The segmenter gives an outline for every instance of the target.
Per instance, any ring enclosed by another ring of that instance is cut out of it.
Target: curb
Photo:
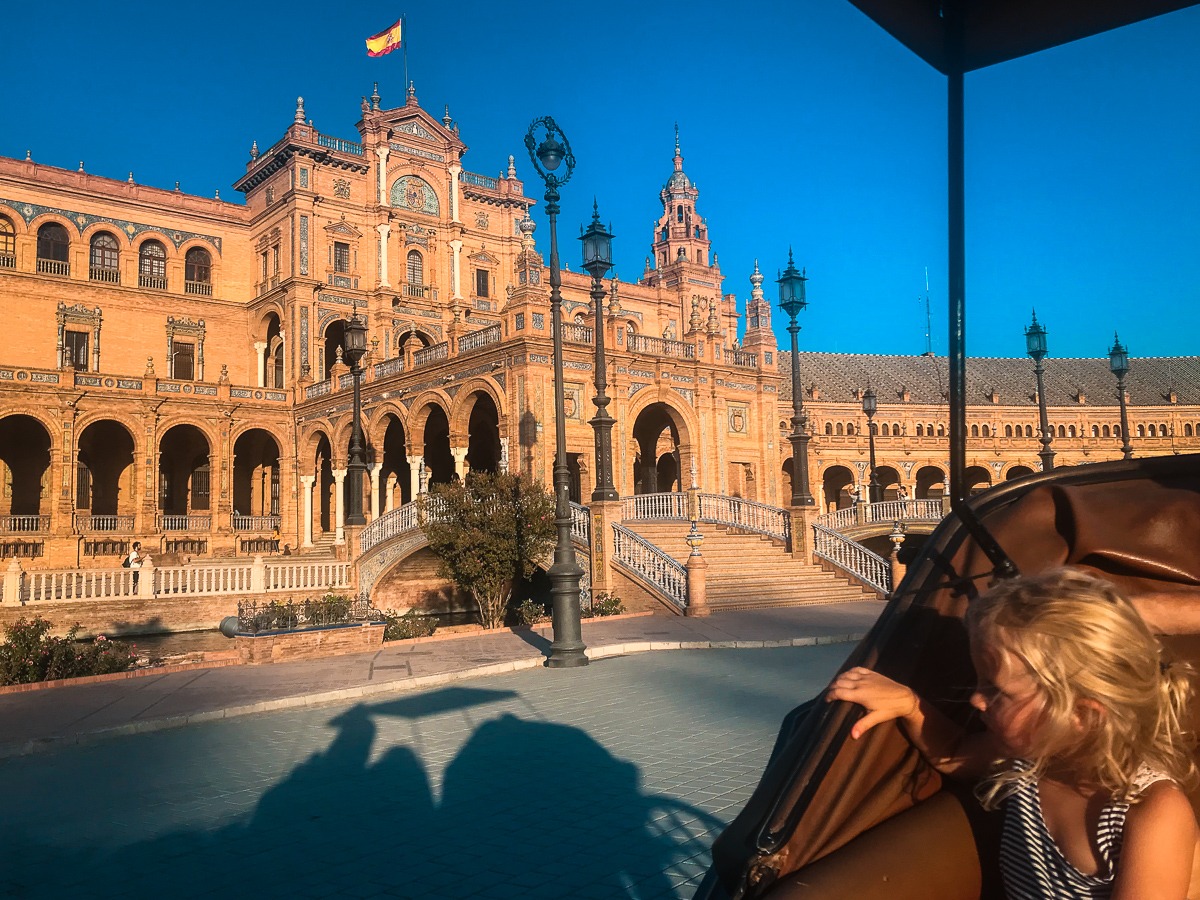
[[[0,745],[0,759],[24,756],[65,747],[81,745],[108,738],[153,732],[193,724],[268,712],[317,706],[391,693],[404,693],[453,683],[458,681],[543,667],[544,656],[538,655],[446,673],[412,677],[401,681],[379,682],[346,689],[293,696],[183,715],[163,717],[80,733]],[[638,641],[589,647],[589,660],[608,659],[635,653],[672,650],[769,649],[787,647],[804,647],[860,641],[866,632],[848,634],[756,641]]]

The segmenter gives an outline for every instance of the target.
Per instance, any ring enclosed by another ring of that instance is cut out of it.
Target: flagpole
[[[401,17],[401,40],[404,63],[404,95],[406,98],[409,85],[407,54],[408,46],[408,32],[406,14]]]

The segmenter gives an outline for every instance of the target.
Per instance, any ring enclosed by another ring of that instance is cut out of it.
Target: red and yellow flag
[[[402,30],[403,18],[387,29],[373,36],[366,39],[367,56],[376,57],[385,55],[402,46]]]

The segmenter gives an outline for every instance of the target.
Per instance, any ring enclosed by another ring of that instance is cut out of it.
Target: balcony
[[[37,258],[36,271],[41,274],[46,274],[60,276],[69,276],[70,272],[70,262],[41,258]]]
[[[212,286],[210,282],[192,281],[185,281],[185,293],[193,295],[204,296],[212,296]],[[277,279],[272,279],[273,285],[277,284]]]
[[[377,379],[404,372],[404,360],[401,356],[378,363],[374,367],[374,377]]]
[[[594,336],[592,327],[575,323],[563,323],[563,340],[569,343],[592,345]]]
[[[50,517],[46,515],[9,515],[0,517],[0,534],[18,534],[48,532],[50,528]]]
[[[425,285],[406,282],[400,286],[400,292],[402,296],[408,298],[428,300],[436,302],[438,298],[438,293],[436,288],[431,285]]]
[[[163,276],[140,273],[138,279],[138,285],[143,288],[167,291],[167,278]]]
[[[327,379],[310,385],[305,388],[305,399],[312,399],[330,394],[332,390],[331,380]]]
[[[728,361],[735,367],[748,368],[758,368],[758,354],[752,352],[732,349],[727,352]]]
[[[655,356],[669,357],[685,359],[695,359],[695,346],[689,343],[637,334],[629,334],[628,345],[630,351],[643,353]]]
[[[211,527],[211,515],[176,515],[158,514],[157,519],[157,525],[159,531],[183,531],[190,532],[209,531]]]
[[[14,254],[0,254],[0,269],[6,268],[15,269],[16,258]]]
[[[458,342],[458,348],[460,353],[468,352],[487,345],[500,342],[501,338],[501,328],[500,324],[494,324],[463,336]]]
[[[257,516],[232,514],[231,519],[231,528],[238,533],[256,532],[265,533],[277,531],[280,527],[281,517],[277,515],[265,515]]]
[[[96,266],[89,267],[89,280],[94,281],[116,284],[120,284],[120,279],[119,270],[115,268]]]
[[[74,525],[75,531],[80,533],[99,532],[105,532],[132,533],[134,529],[135,517],[131,515],[85,515],[75,514],[74,519]]]
[[[449,355],[449,347],[447,342],[443,342],[422,349],[414,354],[414,365],[418,366],[447,359]]]

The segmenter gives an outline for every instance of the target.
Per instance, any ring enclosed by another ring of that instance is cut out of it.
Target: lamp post
[[[588,664],[581,632],[580,581],[583,571],[576,560],[571,541],[572,518],[569,500],[569,473],[566,460],[565,413],[563,374],[561,274],[559,264],[556,229],[559,195],[558,188],[568,181],[576,163],[565,135],[550,116],[537,118],[530,126],[524,140],[534,169],[546,185],[545,197],[550,236],[550,301],[552,322],[556,449],[553,479],[556,497],[556,515],[557,541],[554,553],[554,561],[547,574],[551,584],[553,639],[546,665],[550,667],[576,667]],[[544,129],[545,137],[539,142],[536,136],[537,129]],[[554,173],[564,162],[566,172],[560,176]]]
[[[876,462],[873,417],[877,409],[877,397],[872,387],[868,386],[862,397],[862,408],[868,419],[869,451],[870,478],[868,488],[868,502],[877,503],[882,501],[881,490],[877,475]]]
[[[1031,325],[1024,330],[1028,355],[1034,360],[1039,409],[1040,430],[1042,449],[1039,453],[1042,463],[1042,472],[1053,469],[1055,453],[1051,450],[1052,434],[1048,424],[1047,406],[1043,378],[1044,371],[1043,360],[1047,354],[1046,329],[1037,322],[1035,310]]]
[[[582,231],[580,239],[583,244],[583,268],[592,275],[591,297],[595,313],[594,322],[594,342],[595,346],[594,375],[596,415],[590,421],[594,431],[597,480],[591,498],[593,502],[614,501],[620,499],[613,480],[611,436],[614,420],[607,409],[610,399],[606,394],[605,320],[603,301],[605,293],[602,280],[612,265],[612,234],[605,229],[599,218],[597,205],[594,200],[593,219],[587,229]]]
[[[788,438],[792,446],[793,472],[791,506],[815,506],[815,501],[809,490],[808,455],[809,435],[807,431],[807,418],[803,406],[798,354],[798,335],[801,329],[797,322],[797,316],[807,305],[805,292],[806,276],[804,272],[795,270],[792,251],[790,247],[788,265],[778,279],[780,307],[788,314],[790,322],[788,329],[791,339],[791,357],[792,431]]]
[[[366,340],[367,328],[365,322],[357,316],[356,307],[344,330],[345,358],[350,367],[353,381],[353,413],[347,472],[347,489],[348,497],[345,525],[361,526],[366,524],[363,509],[362,487],[365,468],[363,436],[360,422],[361,410],[360,382],[362,373],[360,363],[366,351]]]
[[[1122,451],[1124,459],[1131,459],[1133,455],[1133,449],[1129,439],[1129,435],[1125,383],[1125,378],[1129,371],[1129,367],[1127,349],[1120,343],[1118,335],[1114,332],[1114,344],[1109,351],[1109,362],[1111,372],[1116,376],[1117,380],[1121,419]]]

